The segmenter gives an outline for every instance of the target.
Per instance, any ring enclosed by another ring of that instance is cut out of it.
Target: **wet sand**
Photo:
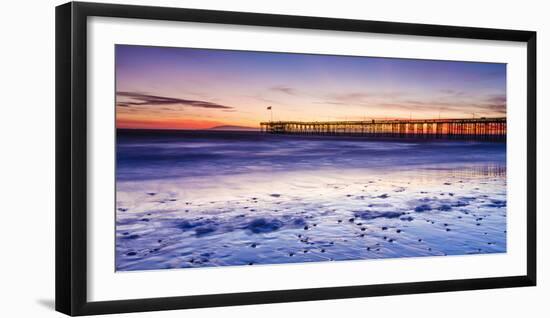
[[[249,265],[410,257],[500,253],[506,252],[506,170],[504,164],[483,163],[465,163],[428,164],[374,169],[343,166],[336,170],[333,165],[313,169],[285,172],[253,171],[231,174],[226,173],[146,180],[124,180],[117,183],[116,269],[121,271],[235,265]]]

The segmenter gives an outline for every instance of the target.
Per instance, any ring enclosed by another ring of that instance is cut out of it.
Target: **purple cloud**
[[[147,105],[182,105],[186,106],[195,107],[215,109],[233,109],[233,107],[219,104],[211,102],[200,100],[185,99],[152,95],[134,92],[117,92],[117,97],[123,97],[127,100],[123,101],[117,101],[117,106],[124,107],[138,106]]]

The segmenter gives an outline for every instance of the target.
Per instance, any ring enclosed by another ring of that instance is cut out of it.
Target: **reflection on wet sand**
[[[464,167],[450,168],[426,168],[429,170],[435,170],[433,171],[441,170],[445,175],[451,174],[455,177],[474,177],[478,176],[489,177],[502,177],[506,178],[506,165],[498,164],[494,164],[478,165]]]

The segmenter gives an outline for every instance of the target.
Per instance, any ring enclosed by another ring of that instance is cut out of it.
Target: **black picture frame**
[[[536,32],[512,30],[354,20],[329,18],[250,13],[159,7],[71,2],[56,7],[56,228],[56,310],[69,315],[85,315],[207,307],[377,296],[528,286],[536,285]],[[527,47],[527,190],[526,216],[527,220],[527,274],[522,276],[450,280],[343,287],[303,289],[141,299],[88,302],[87,297],[87,108],[87,18],[91,16],[242,25],[376,33],[387,34],[525,42]]]

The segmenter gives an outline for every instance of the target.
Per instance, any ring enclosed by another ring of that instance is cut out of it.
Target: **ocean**
[[[116,147],[116,271],[198,267],[250,265],[456,255],[469,255],[506,252],[506,144],[497,142],[443,140],[381,139],[358,137],[327,137],[276,135],[242,131],[172,131],[118,130]]]

